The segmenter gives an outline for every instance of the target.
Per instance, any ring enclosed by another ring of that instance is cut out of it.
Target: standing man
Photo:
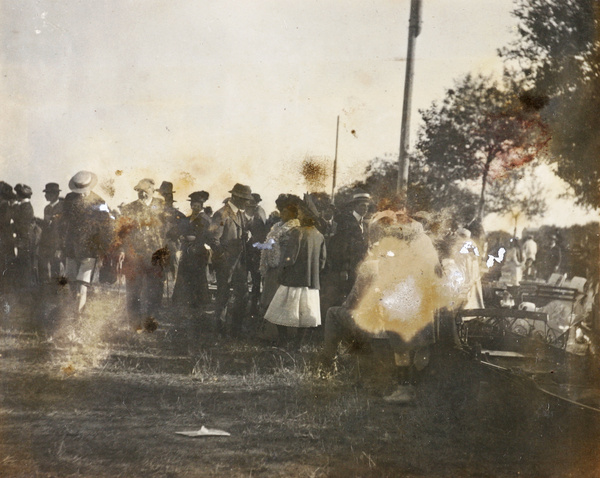
[[[261,250],[253,245],[259,243],[264,243],[268,232],[266,224],[266,215],[264,209],[259,205],[261,198],[259,194],[252,193],[253,200],[248,202],[245,212],[247,223],[247,227],[250,233],[249,238],[246,244],[247,264],[247,268],[251,277],[252,286],[250,298],[250,315],[257,316],[259,312],[259,306],[261,294],[261,278],[260,269]]]
[[[12,208],[12,215],[16,254],[16,270],[17,274],[16,279],[19,287],[24,288],[31,287],[34,282],[34,276],[33,269],[34,265],[33,258],[35,243],[34,233],[35,221],[34,212],[30,200],[32,194],[32,190],[29,186],[22,184],[16,184],[15,189],[17,201]]]
[[[249,236],[244,211],[248,203],[253,200],[250,187],[237,183],[230,192],[232,196],[225,201],[225,205],[214,214],[211,221],[210,246],[213,251],[213,263],[217,278],[217,290],[215,310],[215,314],[218,331],[223,334],[226,320],[228,302],[233,289],[233,299],[231,334],[236,337],[240,334],[248,300],[248,286],[246,258],[246,243]]]
[[[165,245],[165,226],[164,203],[161,199],[154,198],[155,184],[152,179],[142,179],[134,188],[138,195],[137,200],[123,206],[122,215],[117,234],[121,242],[121,250],[119,258],[119,262],[123,264],[123,270],[126,278],[127,306],[129,320],[136,331],[141,331],[143,327],[152,331],[156,325],[155,317],[160,307],[163,293],[163,278],[169,259],[169,252]]]
[[[56,256],[60,258],[64,257],[66,274],[76,301],[76,313],[81,314],[86,304],[87,290],[91,285],[98,258],[106,253],[112,240],[112,226],[109,208],[103,199],[92,191],[97,182],[97,177],[94,173],[87,171],[80,171],[72,177],[69,183],[70,193],[65,197],[60,228],[62,232],[60,239],[60,249]]]
[[[166,246],[169,251],[169,261],[164,275],[166,283],[167,296],[171,297],[178,272],[179,261],[181,253],[181,245],[177,232],[182,222],[185,222],[186,216],[174,206],[174,196],[173,183],[164,180],[157,192],[164,198],[164,212],[166,236]]]
[[[535,263],[538,249],[537,243],[534,240],[532,235],[528,235],[525,241],[522,246],[522,250],[523,260],[525,262],[529,259],[531,259],[532,263]]]
[[[64,199],[59,197],[61,189],[57,183],[48,183],[43,191],[48,202],[44,209],[44,216],[42,226],[42,230],[39,248],[39,257],[40,279],[46,281],[60,277],[63,273],[64,266],[60,257],[58,257],[58,252],[60,248],[60,223],[63,212]]]
[[[368,248],[367,224],[365,219],[371,203],[370,195],[363,190],[356,190],[349,205],[349,210],[340,214],[336,219],[337,225],[336,233],[331,238],[327,247],[329,260],[328,268],[330,279],[328,289],[324,290],[323,296],[327,296],[327,306],[340,305],[352,288],[356,279],[357,268],[366,255]]]
[[[0,274],[0,292],[5,292],[10,283],[9,275],[11,275],[10,271],[14,264],[15,255],[14,252],[14,242],[12,222],[12,202],[17,198],[11,186],[3,181],[0,184]]]

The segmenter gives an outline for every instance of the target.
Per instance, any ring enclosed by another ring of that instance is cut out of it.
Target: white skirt
[[[278,325],[293,327],[315,327],[321,325],[320,301],[319,290],[306,287],[289,287],[280,285],[271,302],[265,315],[265,319],[269,322]]]

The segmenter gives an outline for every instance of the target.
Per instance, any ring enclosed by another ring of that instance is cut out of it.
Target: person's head
[[[59,197],[60,192],[60,188],[58,184],[56,183],[47,183],[44,190],[43,191],[45,194],[45,198],[48,202],[52,203],[56,201]]]
[[[249,201],[253,200],[252,194],[250,186],[244,185],[237,183],[230,192],[231,196],[231,201],[237,209],[245,210],[246,206],[247,206]]]
[[[15,189],[16,195],[19,200],[27,199],[31,198],[32,194],[32,190],[29,186],[22,184],[16,184]]]
[[[69,182],[69,188],[72,192],[86,196],[91,192],[93,188],[97,183],[97,177],[94,173],[87,171],[80,171],[73,176]]]
[[[329,221],[333,219],[334,213],[335,211],[333,206],[329,205],[324,208],[321,212],[321,216],[324,220]]]
[[[134,189],[138,194],[138,198],[145,201],[153,196],[155,189],[155,184],[154,180],[147,178],[140,180]]]
[[[13,190],[12,186],[11,186],[3,181],[0,181],[0,198],[1,198],[8,201],[14,200],[16,196]]]
[[[351,203],[351,207],[354,212],[361,217],[365,217],[369,209],[371,202],[371,198],[369,193],[359,190],[354,192]]]
[[[167,181],[163,181],[160,186],[158,190],[159,194],[164,198],[166,205],[173,205],[174,201],[174,195],[175,191],[173,189],[173,184]]]
[[[299,214],[299,206],[301,199],[297,196],[289,194],[285,199],[285,200],[280,202],[280,218],[284,223],[294,219],[297,219]]]
[[[190,205],[192,212],[196,214],[201,212],[204,207],[204,203],[209,199],[209,193],[205,191],[197,191],[192,193],[187,197],[189,197]]]

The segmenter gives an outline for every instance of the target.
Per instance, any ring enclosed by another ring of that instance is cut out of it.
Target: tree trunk
[[[494,158],[493,154],[489,153],[485,164],[483,173],[480,197],[477,215],[480,221],[483,222],[485,201],[485,193],[487,182],[487,178],[489,174],[489,170],[492,162]]]

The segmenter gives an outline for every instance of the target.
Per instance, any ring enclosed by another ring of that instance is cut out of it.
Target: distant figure
[[[244,212],[247,204],[254,199],[250,187],[237,183],[230,192],[230,198],[226,199],[224,206],[214,213],[211,223],[210,232],[210,246],[213,251],[212,259],[217,279],[217,292],[215,308],[215,315],[219,332],[224,333],[229,299],[233,292],[233,307],[230,311],[232,320],[231,333],[234,337],[240,335],[248,301],[248,296],[246,254],[246,246],[249,235],[247,221]]]
[[[551,236],[550,243],[548,249],[542,251],[541,258],[539,266],[540,274],[543,279],[548,280],[552,274],[560,271],[562,260],[562,253],[561,248],[557,245],[557,236]]]
[[[64,265],[58,253],[60,246],[60,238],[61,234],[60,227],[64,205],[64,199],[60,197],[60,188],[58,183],[48,183],[43,191],[48,202],[44,209],[44,214],[39,249],[39,259],[40,279],[46,281],[60,277],[64,272]]]
[[[112,226],[108,207],[103,199],[92,191],[97,182],[97,177],[94,173],[87,171],[80,171],[70,179],[69,184],[70,193],[66,195],[63,207],[63,214],[61,222],[62,235],[61,240],[61,251],[58,255],[65,258],[65,268],[67,277],[76,301],[75,312],[81,315],[86,304],[87,290],[91,285],[98,258],[107,251],[112,239]]]
[[[304,202],[300,203],[299,214],[300,226],[290,230],[281,258],[280,284],[269,306],[265,315],[266,320],[278,326],[281,341],[287,340],[287,327],[302,328],[296,335],[296,345],[300,344],[305,328],[321,326],[320,299],[319,295],[320,283],[320,272],[325,265],[326,253],[324,237],[315,226],[319,213],[311,202],[310,197],[306,197]]]
[[[522,246],[522,257],[523,261],[527,261],[528,259],[532,259],[532,262],[535,263],[538,250],[537,244],[534,240],[532,235],[528,235],[525,241]]]
[[[163,281],[165,272],[169,264],[169,251],[165,246],[165,226],[164,203],[162,199],[153,197],[155,189],[153,179],[141,179],[134,188],[138,195],[137,200],[123,206],[118,232],[121,243],[119,262],[123,263],[123,269],[126,279],[127,309],[130,322],[136,331],[140,331],[149,323],[155,322],[156,315],[160,307],[163,294]]]
[[[525,264],[523,270],[523,280],[526,280],[533,281],[537,279],[537,269],[532,258],[530,257],[526,259]]]
[[[518,238],[512,238],[505,256],[503,265],[501,271],[501,281],[513,285],[519,285],[522,278],[522,270],[523,262],[521,256],[521,251]]]

